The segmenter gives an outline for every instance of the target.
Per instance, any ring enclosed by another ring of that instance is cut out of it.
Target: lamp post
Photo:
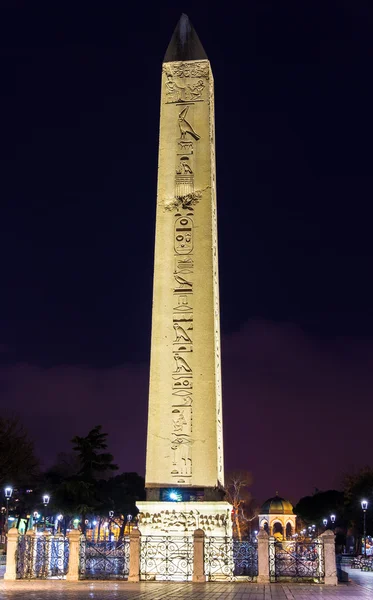
[[[6,537],[5,542],[5,550],[7,546],[8,523],[9,511],[9,500],[11,497],[13,492],[13,488],[9,486],[5,487],[4,492],[6,500],[6,508],[5,529],[5,533]]]
[[[38,512],[39,511],[34,511],[33,514],[33,522],[35,526],[35,530],[37,533],[37,520],[39,519],[40,515]]]
[[[323,523],[325,529],[326,529],[328,521],[325,517],[323,520]]]
[[[43,501],[44,509],[46,509],[47,505],[48,505],[50,500],[50,496],[48,494],[44,494],[42,499]],[[44,510],[44,532],[46,529],[46,510]]]
[[[331,513],[330,518],[332,525],[332,529],[334,530],[335,523],[336,519],[336,517],[333,513],[332,515]]]
[[[363,511],[363,525],[364,549],[364,556],[366,559],[366,513],[368,505],[368,503],[366,500],[362,500],[361,502],[361,506]]]
[[[63,515],[62,514],[58,514],[56,518],[54,524],[55,529],[55,533],[56,535],[59,531],[61,534],[61,523],[63,519]]]
[[[111,528],[114,515],[114,511],[110,510],[108,514],[109,514],[109,521],[108,538],[109,542],[112,541],[112,532]]]
[[[128,533],[129,536],[130,533],[130,524],[132,520],[132,516],[133,515],[129,514],[127,516]]]

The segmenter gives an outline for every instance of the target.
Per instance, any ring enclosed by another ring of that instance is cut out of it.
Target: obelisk
[[[182,14],[169,45],[163,62],[162,77],[154,276],[146,473],[147,502],[139,502],[141,532],[151,533],[154,523],[165,532],[172,530],[172,523],[164,516],[171,508],[183,513],[195,510],[197,501],[208,522],[211,515],[217,516],[216,526],[210,521],[210,531],[230,533],[230,505],[223,501],[224,470],[223,451],[217,227],[215,162],[214,99],[213,77],[209,61],[198,37],[187,16]],[[203,524],[192,519],[187,528],[192,529]]]

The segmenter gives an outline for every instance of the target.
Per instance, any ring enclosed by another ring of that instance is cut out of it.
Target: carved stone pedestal
[[[174,536],[183,536],[188,535],[192,536],[196,529],[200,529],[204,531],[206,536],[232,536],[231,505],[226,502],[163,502],[138,502],[137,506],[139,509],[139,526],[142,536],[163,536],[167,535]]]
[[[225,502],[210,501],[198,502],[160,502],[153,501],[136,503],[140,511],[139,518],[139,529],[141,533],[140,550],[140,578],[145,579],[204,582],[211,577],[212,572],[215,579],[226,578],[228,570],[233,567],[231,505]]]

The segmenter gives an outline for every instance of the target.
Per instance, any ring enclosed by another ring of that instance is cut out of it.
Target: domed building
[[[262,505],[259,516],[259,527],[265,529],[269,535],[273,536],[280,540],[285,539],[290,539],[295,532],[296,528],[296,516],[293,512],[293,506],[289,501],[281,497],[276,492],[276,496],[269,499]]]

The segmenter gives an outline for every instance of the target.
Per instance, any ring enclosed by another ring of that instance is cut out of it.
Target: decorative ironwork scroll
[[[69,541],[67,537],[60,536],[62,537],[54,537],[50,539],[50,555],[49,577],[56,577],[60,578],[64,577],[67,573],[68,569],[69,555]]]
[[[207,536],[205,539],[205,573],[209,581],[245,581],[255,581],[258,574],[258,556],[257,545],[247,540],[239,540],[233,539],[229,536],[225,537]]]
[[[269,548],[270,570],[271,580],[275,581],[287,579],[294,581],[307,581],[322,582],[324,575],[324,562],[323,545],[321,541],[317,539],[311,542],[296,542],[290,541],[274,542],[270,540]]]
[[[233,539],[230,537],[223,537],[209,536],[205,538],[205,573],[209,581],[217,580],[221,581],[226,580],[233,580],[234,574],[233,547]]]
[[[257,545],[248,540],[244,540],[240,541],[235,539],[233,542],[233,550],[234,572],[233,570],[234,579],[241,578],[252,581],[258,576],[258,550]]]
[[[38,535],[34,536],[23,535],[19,537],[16,560],[17,568],[16,567],[17,578],[22,579],[32,579],[65,578],[68,569],[69,551],[69,543],[68,538],[64,537]]]
[[[79,570],[81,579],[127,579],[129,574],[129,538],[122,538],[117,541],[98,541],[94,542],[90,541],[82,540],[80,548],[80,568]]]
[[[140,579],[147,580],[191,581],[193,572],[193,538],[189,536],[182,537],[166,536],[142,536],[140,544]]]

